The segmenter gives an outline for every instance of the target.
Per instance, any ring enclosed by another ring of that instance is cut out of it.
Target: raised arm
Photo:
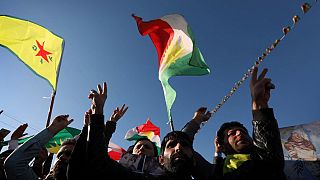
[[[31,180],[38,179],[37,176],[29,165],[30,161],[39,154],[41,149],[53,136],[66,127],[74,120],[68,120],[69,115],[60,115],[55,118],[50,126],[39,133],[23,144],[19,147],[9,156],[5,162],[5,169],[7,176],[8,180],[13,179],[17,180],[20,179],[27,180]]]
[[[257,79],[257,73],[258,69],[256,67],[253,72],[252,77],[250,84],[250,87],[252,99],[253,121],[252,120],[253,128],[253,141],[256,153],[258,159],[263,160],[267,160],[273,162],[277,166],[279,166],[282,170],[284,166],[284,159],[279,130],[277,121],[274,116],[272,108],[268,108],[268,102],[270,98],[270,90],[276,87],[271,83],[271,79],[265,77],[268,69],[264,69]]]
[[[17,148],[18,146],[18,139],[24,136],[25,135],[27,134],[24,134],[25,131],[28,126],[28,124],[26,123],[21,125],[12,133],[11,138],[9,142],[9,146],[8,148],[9,150],[13,150]]]
[[[212,115],[210,111],[207,111],[207,108],[203,107],[200,107],[194,114],[194,115],[191,121],[190,121],[185,125],[181,131],[186,133],[193,142],[195,134],[198,132],[199,128],[200,130],[201,123],[208,121]],[[213,177],[214,169],[214,165],[209,162],[204,158],[203,159],[202,155],[195,151],[194,156],[195,162],[195,166],[193,170],[193,176],[197,179],[210,179]]]
[[[186,133],[193,142],[195,134],[198,132],[199,128],[200,130],[201,123],[205,122],[209,120],[212,114],[209,110],[208,112],[206,107],[200,107],[194,114],[194,115],[191,121],[190,121],[183,127],[181,131]]]
[[[123,105],[121,108],[118,107],[114,110],[109,119],[106,123],[105,133],[105,137],[106,145],[108,145],[113,133],[114,133],[116,128],[116,124],[126,112],[128,108],[129,107],[124,104]]]
[[[105,128],[103,112],[103,108],[106,97],[107,97],[106,92],[106,84],[103,89],[98,85],[98,91],[92,90],[89,97],[92,101],[92,105],[91,107],[101,111],[96,111],[92,108],[92,115],[90,115],[90,119],[89,128],[90,129],[88,143],[88,163],[87,161],[88,170],[85,176],[91,179],[100,179],[100,177],[104,177],[106,179],[110,179],[114,178],[121,179],[141,180],[146,179],[152,179],[145,175],[134,173],[122,166],[117,162],[111,159],[108,155],[106,149],[105,140],[105,136],[104,132]],[[69,180],[76,179],[74,178]]]

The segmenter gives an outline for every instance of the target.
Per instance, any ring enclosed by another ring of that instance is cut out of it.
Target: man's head
[[[46,178],[47,179],[52,179],[66,180],[67,178],[67,174],[66,176],[68,163],[75,145],[76,144],[76,140],[74,139],[66,139],[62,144],[60,149],[57,154],[57,160],[50,172]]]
[[[168,133],[164,138],[161,144],[161,154],[159,158],[159,161],[162,166],[168,171],[174,174],[186,176],[191,174],[191,171],[194,164],[193,157],[194,153],[192,143],[188,135],[183,132],[179,131],[175,131]]]
[[[133,147],[132,154],[140,155],[144,155],[153,157],[154,156],[158,156],[158,153],[156,145],[151,141],[147,138],[141,138],[137,140]]]
[[[60,149],[57,154],[57,158],[62,161],[68,162],[70,158],[72,152],[76,143],[76,140],[74,139],[66,139],[62,144]]]
[[[252,140],[248,133],[248,130],[241,123],[235,121],[229,122],[223,124],[217,132],[218,142],[222,149],[222,151],[225,155],[243,153],[241,154],[247,153],[245,154],[250,153],[253,146]]]

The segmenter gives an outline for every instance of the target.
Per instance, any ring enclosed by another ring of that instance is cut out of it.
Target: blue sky
[[[211,70],[211,74],[197,77],[173,77],[170,82],[178,94],[172,110],[175,128],[180,129],[190,120],[198,107],[203,106],[213,109],[252,65],[257,58],[278,38],[282,37],[282,28],[292,24],[292,15],[299,15],[302,19],[294,29],[265,60],[260,66],[269,68],[268,74],[277,88],[272,92],[269,106],[273,107],[280,127],[290,126],[319,120],[320,112],[319,80],[318,69],[320,65],[320,8],[318,3],[304,16],[299,7],[304,1],[277,0],[263,1],[208,1],[180,1],[176,0],[151,2],[146,0],[134,1],[87,1],[63,0],[49,1],[31,0],[27,1],[7,0],[0,2],[0,10],[1,14],[27,19],[43,26],[65,39],[65,46],[57,92],[52,116],[68,114],[76,120],[70,126],[82,129],[83,114],[90,106],[90,102],[87,98],[90,89],[95,88],[98,83],[107,82],[109,95],[105,107],[105,114],[107,119],[114,108],[125,103],[130,107],[127,113],[119,122],[112,141],[126,149],[131,143],[123,139],[127,130],[145,122],[147,118],[161,128],[161,136],[165,135],[171,129],[167,123],[166,108],[161,85],[158,79],[157,53],[150,39],[139,34],[134,19],[130,16],[133,12],[147,20],[156,19],[168,14],[177,13],[184,15],[192,29],[198,46]],[[0,107],[6,114],[29,124],[28,133],[33,134],[44,128],[50,100],[42,97],[50,97],[51,89],[48,83],[34,74],[9,51],[5,48],[0,48],[0,58],[1,96]],[[251,99],[247,80],[227,102],[196,135],[194,146],[208,161],[212,160],[214,150],[213,139],[216,131],[223,122],[235,120],[245,124],[251,132]],[[21,123],[0,114],[0,126],[12,130]],[[314,5],[314,0],[308,2]]]

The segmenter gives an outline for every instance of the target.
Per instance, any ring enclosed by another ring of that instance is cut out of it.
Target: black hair
[[[218,142],[221,146],[224,142],[224,134],[225,130],[230,129],[234,127],[239,127],[243,129],[248,133],[248,131],[244,126],[244,125],[237,121],[233,121],[231,122],[227,122],[223,124],[222,124],[217,133],[217,136]]]
[[[150,142],[151,142],[151,143],[153,146],[154,152],[154,156],[157,157],[158,155],[158,150],[156,144],[146,137],[142,137],[138,139],[135,143],[135,144],[129,147],[127,152],[131,153],[132,155],[134,147],[139,141],[146,140]]]
[[[77,141],[77,140],[73,138],[69,138],[65,140],[64,140],[61,145],[61,147],[67,145],[71,145],[75,146]],[[71,152],[63,152],[59,151],[57,155],[58,158],[64,153],[70,154],[69,153],[71,154]]]
[[[61,145],[61,146],[70,145],[76,145],[76,139],[72,138],[67,138],[69,139],[64,140],[62,144]]]
[[[169,132],[163,139],[161,145],[161,153],[162,155],[165,149],[166,145],[166,143],[170,140],[177,140],[181,141],[182,140],[186,143],[187,143],[188,146],[192,148],[192,143],[193,145],[192,141],[189,136],[185,133],[181,131],[171,131],[173,132]]]

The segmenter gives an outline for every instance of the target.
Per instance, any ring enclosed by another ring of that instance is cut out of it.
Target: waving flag
[[[112,159],[116,161],[119,161],[121,159],[122,153],[123,155],[126,151],[122,148],[116,144],[110,141],[108,147],[108,154],[110,157]]]
[[[190,28],[184,17],[178,14],[171,14],[158,19],[146,22],[143,22],[141,18],[137,16],[133,15],[136,21],[140,34],[144,36],[149,35],[152,41],[156,48],[158,54],[159,74],[159,79],[161,82],[163,88],[169,119],[171,119],[171,108],[174,102],[176,97],[176,91],[172,88],[168,82],[172,76],[193,75],[204,75],[210,72],[209,68],[206,64],[200,51],[195,44],[194,38]]]
[[[137,140],[144,137],[148,138],[150,140],[155,143],[156,146],[159,154],[161,145],[160,138],[160,128],[156,126],[152,123],[150,119],[147,119],[146,123],[131,129],[128,131],[127,132],[125,136],[125,139],[131,141]]]
[[[54,90],[56,90],[58,76],[63,49],[64,44],[63,39],[55,35],[48,30],[32,22],[11,17],[5,16],[0,16],[0,45],[7,47],[9,49],[26,65],[35,73],[48,81]]]

